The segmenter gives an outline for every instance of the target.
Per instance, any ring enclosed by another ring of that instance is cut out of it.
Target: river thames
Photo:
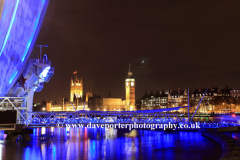
[[[19,138],[16,143],[7,142],[4,140],[6,136],[3,131],[0,131],[0,160],[8,160],[12,159],[16,160],[25,159],[39,160],[46,159],[50,160],[51,159],[63,160],[68,159],[80,159],[84,160],[93,159],[107,159],[105,160],[118,159],[120,160],[125,159],[129,160],[140,159],[166,159],[171,160],[178,159],[187,160],[185,159],[203,160],[216,160],[220,158],[222,151],[221,146],[216,142],[210,139],[201,136],[201,134],[197,132],[177,131],[172,131],[166,132],[162,131],[140,130],[136,131],[136,137],[126,137],[125,134],[130,131],[127,130],[99,128],[73,128],[53,127],[51,128],[34,128],[31,141],[24,141]]]

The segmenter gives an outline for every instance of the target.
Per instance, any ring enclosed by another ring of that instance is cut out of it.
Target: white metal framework
[[[26,116],[27,111],[26,100],[28,98],[24,97],[0,97],[0,111],[3,110],[16,110],[18,114],[17,115],[17,123],[21,124],[25,124],[26,126],[26,120],[27,114]]]

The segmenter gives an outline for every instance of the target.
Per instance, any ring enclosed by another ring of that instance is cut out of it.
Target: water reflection
[[[25,141],[19,140],[15,143],[8,143],[4,140],[5,136],[1,130],[0,133],[0,160],[19,159],[32,159],[36,160],[45,159],[59,159],[57,160],[66,159],[110,159],[114,159],[118,160],[127,159],[192,159],[196,160],[205,159],[219,159],[221,152],[221,146],[209,139],[204,138],[198,132],[177,132],[179,131],[171,132],[158,131],[142,130],[136,130],[130,134],[128,130],[117,130],[112,128],[108,129],[102,128],[66,128],[62,127],[56,128],[51,127],[49,128],[35,128],[33,133],[31,141]],[[212,154],[213,152],[219,154]]]

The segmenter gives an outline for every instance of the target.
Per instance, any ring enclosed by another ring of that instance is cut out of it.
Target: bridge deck
[[[187,120],[178,114],[167,113],[161,112],[163,110],[133,111],[87,111],[83,110],[85,111],[67,112],[32,112],[28,113],[28,117],[26,125],[44,125],[48,126],[51,125],[68,124],[91,123],[130,123],[166,123],[170,122],[173,123],[184,122]]]
[[[73,111],[66,111],[50,112],[27,112],[33,114],[34,114],[38,113],[36,114],[42,114],[40,115],[46,114],[44,115],[51,114],[67,114],[71,113],[86,114],[114,114],[118,115],[131,114],[157,114],[171,111],[178,110],[181,108],[185,108],[189,106],[182,106],[180,107],[168,108],[160,109],[146,110],[130,111],[95,111],[79,110],[75,112]],[[171,114],[174,115],[176,114]],[[192,107],[191,105],[190,107]]]

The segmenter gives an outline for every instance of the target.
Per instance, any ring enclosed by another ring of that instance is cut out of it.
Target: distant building
[[[189,97],[189,105],[194,107],[190,107],[190,112],[194,112],[202,98],[205,92],[207,92],[206,93],[197,111],[199,113],[228,113],[234,111],[240,111],[240,99],[239,101],[238,97],[240,94],[240,90],[234,89],[230,89],[227,87],[223,89],[220,89],[220,87],[213,87],[213,83],[208,90],[200,85],[199,87],[192,92],[190,90]],[[186,90],[181,90],[181,88],[176,89],[178,90],[170,89],[169,91],[167,101],[169,103],[165,104],[159,103],[159,99],[156,98],[160,96],[160,101],[162,96],[158,92],[154,95],[152,91],[149,95],[146,93],[141,100],[141,109],[151,109],[164,108],[165,105],[168,108],[183,106],[187,106],[188,104],[188,92],[186,88],[184,89]],[[187,112],[187,108],[183,108],[178,110],[178,112],[182,112],[185,113]],[[239,105],[239,110],[238,108]]]
[[[51,111],[51,109],[52,101],[50,100],[51,101],[47,100],[43,100],[41,106],[41,111]]]
[[[103,101],[102,110],[107,111],[120,111],[125,110],[125,101],[121,101],[123,100],[120,98],[113,98],[109,97],[111,98],[103,98]]]
[[[240,97],[240,89],[231,89],[230,92],[230,96],[233,97]]]
[[[178,90],[174,90],[174,89],[169,90],[168,97],[168,101],[169,105],[168,107],[170,108],[179,106],[183,106],[187,104],[188,95],[187,90],[186,88],[184,91],[180,89],[182,88],[178,88]]]
[[[92,97],[93,96],[91,91],[90,88],[89,86],[88,91],[86,94],[86,103],[88,103],[89,96],[90,97]]]
[[[71,102],[68,101],[68,98],[63,98],[59,101],[57,102],[51,103],[51,107],[48,107],[48,111],[67,111],[84,110],[89,110],[88,105],[85,101],[86,96],[84,94],[82,97],[78,98],[73,98],[75,99]]]
[[[81,78],[80,80],[78,76],[77,78],[77,71],[76,71],[72,73],[74,74],[72,75],[74,75],[72,79],[71,77],[70,90],[70,102],[72,102],[74,98],[74,94],[77,98],[83,97],[83,81],[81,76]]]
[[[152,91],[148,96],[147,91],[145,94],[142,98],[141,101],[141,108],[142,110],[151,109],[155,109],[166,108],[168,104],[168,95],[164,92],[166,91],[162,90],[161,95],[157,89],[156,95],[155,93],[154,95]]]
[[[194,112],[202,98],[205,92],[207,92],[206,93],[199,107],[197,112],[200,113],[223,113],[230,112],[231,108],[231,103],[230,88],[229,90],[227,86],[225,89],[220,89],[220,87],[213,87],[212,83],[207,91],[207,88],[202,88],[201,84],[197,89],[195,89],[192,93],[190,90],[189,97],[190,103],[189,101],[190,106],[195,106],[190,108],[190,112]],[[186,106],[188,105],[188,96],[186,88],[185,91],[181,91],[179,87],[178,91],[174,91],[173,89],[170,90],[169,95],[169,107]],[[187,108],[183,109],[180,109],[179,112],[183,112],[185,113],[187,112]]]
[[[231,100],[230,93],[230,88],[229,90],[227,86],[225,89],[220,89],[220,87],[213,87],[213,84],[211,84],[209,89],[205,88],[203,89],[201,85],[200,85],[198,89],[194,90],[193,93],[190,94],[191,100],[190,98],[191,105],[196,107],[202,98],[205,92],[206,92],[206,93],[198,110],[199,112],[206,113],[212,113],[210,112],[221,113],[230,112],[231,105],[230,98]],[[207,92],[206,91],[207,89]]]
[[[100,95],[93,95],[89,97],[88,98],[88,106],[89,110],[102,110],[102,108],[101,108],[103,104],[103,100]]]
[[[65,111],[86,110],[92,110],[111,111],[115,111],[132,110],[136,110],[135,97],[135,79],[133,76],[131,69],[131,65],[129,65],[129,68],[128,75],[126,78],[125,82],[126,100],[122,100],[121,98],[112,98],[110,94],[110,92],[108,98],[103,98],[102,99],[100,95],[93,95],[89,88],[87,93],[83,95],[83,83],[82,76],[80,80],[78,76],[77,75],[77,71],[73,72],[73,78],[71,78],[70,89],[70,102],[69,102],[65,100],[67,99],[63,98],[61,103],[56,103],[54,104],[50,103],[46,105],[46,110],[49,111]]]

